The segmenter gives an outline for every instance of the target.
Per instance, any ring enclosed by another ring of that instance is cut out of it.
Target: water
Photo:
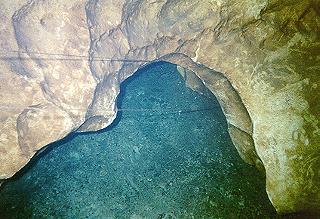
[[[184,81],[177,72],[174,65],[166,63],[156,63],[145,68],[126,81],[121,87],[122,93],[118,101],[119,108],[131,109],[118,114],[116,121],[107,129],[95,133],[73,134],[59,142],[52,144],[40,157],[35,159],[0,190],[0,218],[172,218],[269,218],[275,216],[275,212],[269,201],[265,192],[265,177],[255,169],[242,161],[234,147],[228,134],[226,120],[214,95],[209,97],[203,96],[185,87]],[[143,111],[137,109],[156,109]]]

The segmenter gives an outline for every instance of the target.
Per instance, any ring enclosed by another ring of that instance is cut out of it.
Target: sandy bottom
[[[228,134],[226,120],[215,97],[201,95],[187,88],[183,80],[177,72],[175,66],[167,63],[155,63],[141,70],[122,85],[122,94],[118,102],[120,108],[127,109],[120,113],[111,127],[96,133],[74,134],[59,142],[53,144],[39,157],[35,159],[0,191],[0,218],[145,218],[269,218],[275,216],[275,212],[266,195],[264,177],[254,168],[244,163],[237,153]]]

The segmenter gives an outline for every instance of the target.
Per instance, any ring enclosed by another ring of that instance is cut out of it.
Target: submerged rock
[[[319,120],[320,116],[319,37],[319,0],[286,1],[248,0],[239,2],[234,0],[222,1],[213,0],[199,1],[134,1],[81,0],[63,1],[14,0],[10,2],[0,1],[0,48],[2,53],[0,63],[1,74],[0,99],[1,110],[0,117],[0,180],[9,178],[25,165],[37,151],[49,143],[60,139],[73,131],[95,131],[108,126],[113,120],[117,111],[115,102],[119,91],[119,84],[148,62],[162,60],[173,63],[195,74],[218,99],[227,119],[230,135],[241,157],[247,162],[265,169],[267,194],[279,213],[308,211],[320,212],[320,137]],[[197,88],[197,79],[187,81],[190,87]]]

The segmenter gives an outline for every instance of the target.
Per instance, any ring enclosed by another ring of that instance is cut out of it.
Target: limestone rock
[[[25,165],[35,153],[47,144],[62,138],[72,131],[92,131],[101,129],[109,125],[115,117],[117,109],[115,103],[120,83],[144,65],[149,61],[162,60],[174,63],[190,75],[186,83],[196,90],[203,84],[216,95],[226,116],[231,137],[240,155],[246,161],[266,171],[266,189],[271,201],[279,213],[294,212],[320,212],[320,78],[319,74],[320,62],[320,0],[285,1],[281,0],[171,0],[118,0],[72,0],[68,1],[32,0],[0,1],[0,47],[1,51],[0,68],[1,75],[0,90],[0,180],[9,178]],[[124,63],[120,60],[133,60]]]

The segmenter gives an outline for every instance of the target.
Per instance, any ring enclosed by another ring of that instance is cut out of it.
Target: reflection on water
[[[122,85],[122,94],[118,101],[119,108],[128,109],[120,112],[111,127],[96,133],[84,134],[74,134],[59,142],[52,144],[40,157],[35,160],[0,191],[0,215],[5,218],[158,218],[240,218],[257,218],[274,216],[275,212],[266,195],[263,175],[241,160],[228,135],[226,121],[218,103],[214,96],[208,97],[202,96],[187,88],[174,65],[166,63],[155,63],[141,70]]]

